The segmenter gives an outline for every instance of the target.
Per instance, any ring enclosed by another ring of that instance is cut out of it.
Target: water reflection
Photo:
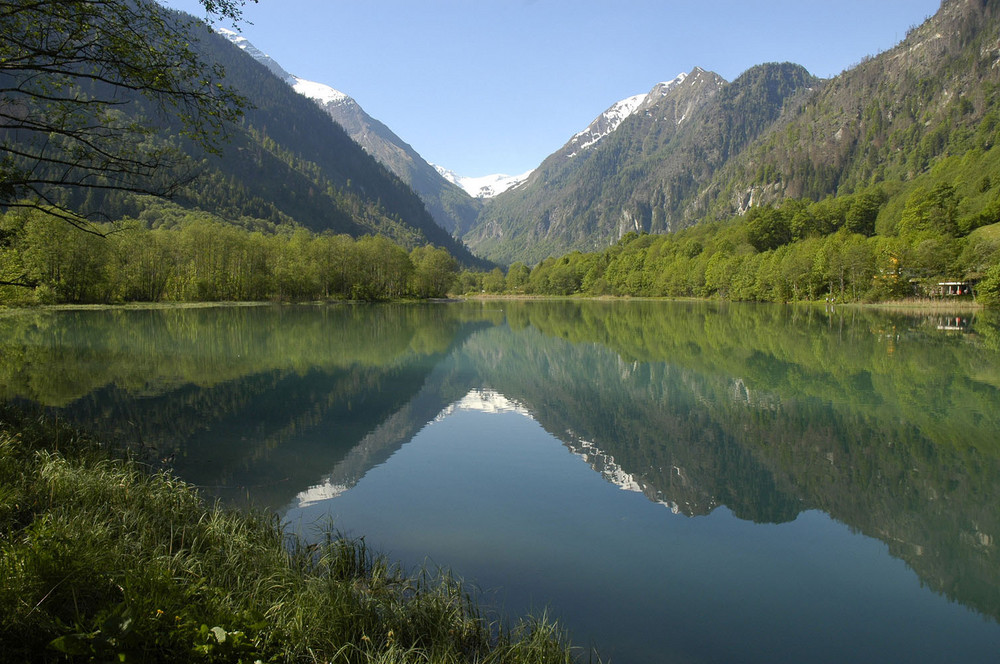
[[[836,620],[860,633],[865,619],[884,642],[943,647],[897,621],[942,620],[967,639],[967,655],[985,644],[998,645],[997,624],[985,628],[937,606],[878,553],[884,550],[916,571],[924,585],[994,619],[1000,618],[1000,572],[995,541],[1000,529],[1000,335],[995,319],[984,314],[912,316],[865,311],[643,302],[505,302],[464,305],[46,312],[0,315],[0,397],[40,403],[68,418],[115,432],[120,440],[231,501],[270,504],[301,524],[333,516],[362,535],[385,538],[386,547],[413,562],[424,558],[465,570],[488,588],[502,588],[509,605],[557,603],[581,633],[621,643],[619,653],[644,653],[638,626],[667,618],[676,621],[677,658],[737,660],[739,640],[780,639],[776,630],[740,615],[759,612],[793,622],[788,606],[818,621]],[[782,656],[817,661],[825,638],[803,622]],[[861,582],[920,608],[874,615],[842,587],[879,604]],[[691,626],[699,619],[729,625],[730,637],[709,648],[713,636]],[[637,608],[624,618],[596,605],[621,608],[631,601]],[[882,543],[873,549],[850,533],[862,533]],[[852,568],[836,555],[870,561]],[[844,657],[882,650],[829,651]],[[781,567],[811,569],[781,578]],[[709,550],[712,539],[734,551]],[[801,606],[802,586],[814,594]],[[885,591],[882,576],[899,588]]]
[[[392,418],[402,409],[417,409],[416,420],[425,416],[415,398],[432,369],[464,335],[493,322],[495,313],[458,308],[409,306],[269,307],[88,311],[33,311],[0,315],[0,397],[44,405],[62,417],[110,435],[154,466],[168,465],[186,479],[236,504],[251,502],[278,508],[364,443],[370,449],[371,433],[392,426]],[[406,437],[390,436],[389,448],[369,454],[372,465],[385,458]],[[451,397],[447,389],[422,408],[433,415]]]
[[[417,408],[409,405],[394,414],[355,445],[321,482],[313,485],[298,494],[289,509],[303,508],[337,496],[352,488],[372,468],[383,462],[404,443],[411,439],[418,429],[423,428],[429,411],[425,408]],[[460,400],[448,406],[431,419],[430,423],[442,420],[454,412],[474,410],[493,413],[516,412],[527,415],[527,411],[522,407],[491,390],[473,390]],[[436,400],[426,394],[418,394],[413,402],[428,402],[433,409]]]
[[[697,519],[685,518],[674,505],[656,503],[636,491],[639,485],[606,451],[586,443],[578,454],[566,454],[566,444],[540,426],[531,407],[499,396],[484,400],[479,390],[446,408],[385,463],[374,468],[351,490],[330,501],[290,507],[285,518],[303,533],[330,520],[408,563],[446,564],[477,582],[491,601],[516,611],[547,606],[565,621],[581,644],[599,643],[601,654],[616,661],[953,661],[986,661],[998,644],[997,630],[923,588],[881,542],[851,534],[850,529],[817,510],[802,511],[791,522],[763,527],[736,518],[724,505]],[[608,473],[603,477],[593,472],[595,463]]]

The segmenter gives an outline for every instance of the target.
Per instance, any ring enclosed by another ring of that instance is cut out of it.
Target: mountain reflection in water
[[[1000,516],[1000,337],[996,320],[985,314],[909,316],[866,311],[653,302],[493,302],[459,304],[10,313],[0,317],[0,397],[43,405],[62,416],[110,433],[155,464],[166,458],[181,476],[234,503],[270,504],[303,531],[327,522],[376,542],[409,565],[430,558],[498,593],[508,609],[546,605],[582,638],[623,662],[666,653],[668,659],[766,661],[774,656],[817,661],[893,659],[907,651],[919,662],[964,653],[968,662],[1000,646],[1000,573],[996,545]],[[985,622],[927,591],[927,587],[990,618]],[[916,580],[886,552],[917,573]]]

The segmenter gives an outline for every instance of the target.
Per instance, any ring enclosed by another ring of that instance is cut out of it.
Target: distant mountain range
[[[494,174],[479,177],[463,176],[441,166],[434,166],[438,173],[443,177],[461,188],[472,197],[480,199],[488,199],[524,183],[533,171],[529,171],[520,175]]]
[[[607,248],[629,232],[670,233],[702,221],[737,216],[753,207],[793,198],[817,200],[882,183],[906,182],[928,171],[944,156],[991,149],[1000,128],[1000,0],[944,0],[939,11],[896,46],[831,79],[820,80],[795,63],[770,63],[753,66],[732,82],[697,67],[638,95],[619,100],[530,172],[515,176],[464,177],[427,162],[403,140],[335,87],[295,77],[239,34],[197,26],[193,35],[205,60],[225,66],[228,82],[252,102],[221,156],[190,152],[202,169],[202,177],[180,195],[177,202],[248,225],[298,223],[310,228],[359,235],[379,232],[408,247],[430,243],[446,248],[466,265],[536,263],[549,256]],[[110,215],[138,215],[141,205],[110,196],[81,202]],[[994,180],[983,174],[982,192],[990,192]],[[180,135],[179,127],[165,126],[164,135]]]
[[[944,0],[939,11],[896,46],[829,80],[818,80],[797,64],[758,64],[731,82],[698,68],[642,98],[632,97],[618,103],[534,170],[526,183],[491,200],[464,239],[474,252],[504,264],[518,259],[529,264],[574,250],[594,250],[609,246],[629,231],[672,232],[703,220],[736,216],[755,206],[793,198],[821,199],[883,182],[905,182],[930,169],[940,157],[991,148],[1000,112],[1000,3],[995,0]]]
[[[908,179],[931,165],[935,158],[959,147],[958,140],[995,116],[992,87],[1000,82],[996,65],[1000,57],[997,0],[945,0],[937,14],[910,32],[901,44],[829,80],[820,80],[792,63],[769,63],[752,67],[731,83],[700,67],[615,103],[533,170],[518,176],[465,177],[425,161],[394,133],[364,112],[351,98],[326,86],[292,77],[237,35],[229,37],[305,95],[316,100],[367,151],[416,190],[438,224],[463,241],[478,255],[503,264],[520,261],[530,264],[574,250],[590,251],[608,247],[629,231],[660,233],[675,231],[703,220],[741,214],[751,207],[789,197],[819,199],[889,179]]]
[[[413,188],[419,195],[438,224],[456,236],[463,236],[476,224],[483,209],[488,206],[489,200],[508,191],[517,189],[528,182],[535,169],[518,175],[494,174],[475,177],[461,175],[444,167],[426,162],[413,148],[381,122],[373,118],[350,96],[326,84],[306,80],[287,72],[276,61],[238,33],[227,29],[218,29],[220,33],[291,86],[297,92],[313,100],[331,116],[359,145]],[[569,143],[558,154],[566,154],[570,157],[595,147],[599,141],[611,134],[632,113],[646,110],[686,78],[688,74],[681,74],[673,80],[656,85],[649,93],[634,96],[618,102],[595,119],[589,126],[572,137]]]

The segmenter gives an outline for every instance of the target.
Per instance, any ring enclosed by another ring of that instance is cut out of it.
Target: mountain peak
[[[433,165],[437,172],[445,179],[461,188],[471,196],[478,199],[492,198],[508,190],[516,188],[525,182],[534,170],[533,169],[519,175],[494,174],[478,177],[462,176],[441,166]]]
[[[574,135],[564,149],[569,151],[568,158],[574,157],[582,151],[591,148],[604,138],[616,130],[624,120],[638,111],[654,103],[670,90],[681,83],[687,78],[688,74],[682,72],[672,80],[656,84],[648,93],[630,96],[615,103],[594,120],[588,127]]]
[[[241,34],[232,30],[220,27],[212,28],[220,35],[248,54],[254,59],[267,67],[270,71],[283,80],[288,81],[292,76],[286,71],[271,57],[256,47],[245,37]]]
[[[654,86],[646,96],[646,102],[653,98],[665,95],[669,90],[682,83],[688,78],[689,74],[682,72],[673,79],[669,81],[659,83]],[[695,75],[701,70],[696,67],[691,74]]]
[[[217,32],[259,62],[265,65],[269,70],[294,88],[296,92],[316,101],[323,105],[338,105],[353,101],[348,95],[327,85],[303,79],[287,72],[271,57],[256,47],[245,37],[239,33],[225,28],[216,28]]]

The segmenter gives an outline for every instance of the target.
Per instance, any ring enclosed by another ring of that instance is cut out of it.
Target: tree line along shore
[[[953,187],[944,185],[929,189],[918,188],[895,210],[880,187],[817,202],[798,200],[753,208],[743,217],[699,224],[672,234],[628,233],[607,249],[549,257],[532,267],[518,261],[505,269],[463,268],[445,249],[429,245],[408,249],[382,236],[353,237],[292,227],[233,224],[207,213],[152,207],[149,215],[91,227],[96,232],[84,233],[59,218],[36,210],[14,210],[0,216],[0,302],[11,305],[77,303],[358,300],[420,299],[469,294],[695,297],[739,301],[799,301],[884,302],[949,295],[940,284],[952,284],[985,306],[1000,306],[1000,224],[995,222],[1000,206],[989,206],[973,214],[960,215],[961,198]]]

